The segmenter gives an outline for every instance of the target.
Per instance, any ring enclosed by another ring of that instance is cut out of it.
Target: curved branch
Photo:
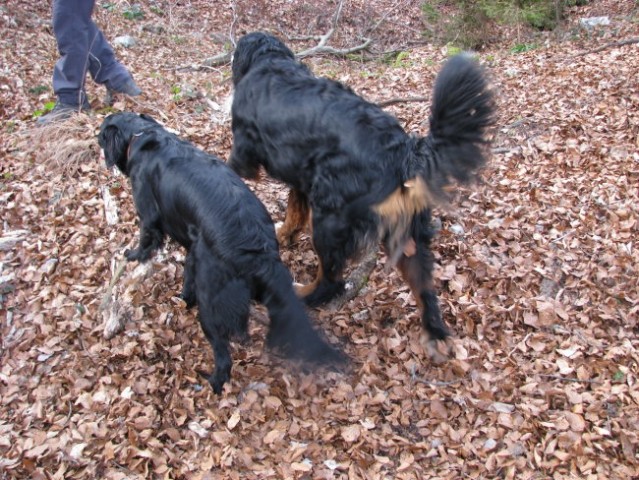
[[[300,58],[304,58],[312,55],[323,54],[328,54],[338,56],[344,56],[360,51],[367,49],[372,42],[368,37],[362,44],[350,48],[342,49],[338,49],[322,44],[322,41],[316,46],[298,53],[297,52],[296,57]]]

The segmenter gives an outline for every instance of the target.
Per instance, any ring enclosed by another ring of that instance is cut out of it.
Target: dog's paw
[[[184,301],[186,308],[186,309],[190,309],[194,307],[196,305],[197,301],[195,294],[191,294],[182,292],[179,296],[180,299]]]
[[[139,249],[127,249],[124,253],[124,257],[129,261],[139,261],[140,259],[140,253]]]
[[[127,249],[124,253],[125,258],[129,261],[137,261],[142,263],[150,259],[153,252],[154,251],[150,250],[137,248],[135,249]]]
[[[428,356],[433,363],[438,364],[443,364],[452,358],[453,347],[453,343],[450,337],[443,339],[433,339],[424,331],[422,338],[422,344]]]
[[[276,236],[278,243],[280,247],[290,247],[297,240],[297,236],[299,232],[291,232],[287,229],[284,228],[284,224],[282,222],[278,222],[275,226],[276,226]]]

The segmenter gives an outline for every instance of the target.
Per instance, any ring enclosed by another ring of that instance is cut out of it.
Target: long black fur
[[[315,363],[340,362],[341,356],[312,328],[302,303],[294,293],[291,276],[280,260],[273,224],[265,208],[237,175],[220,160],[172,134],[150,117],[131,113],[119,113],[107,117],[100,128],[99,144],[104,149],[107,167],[117,166],[130,179],[140,223],[140,240],[138,248],[125,252],[128,260],[147,261],[168,235],[187,249],[182,295],[188,306],[198,304],[200,324],[215,354],[215,370],[208,379],[214,391],[220,393],[225,382],[229,380],[232,362],[229,351],[229,338],[235,335],[246,336],[250,299],[266,304],[271,321],[267,344],[288,356]]]
[[[311,305],[323,303],[343,290],[342,273],[347,259],[353,258],[366,244],[383,240],[389,255],[409,282],[421,308],[423,325],[433,339],[444,339],[449,332],[442,320],[432,284],[433,257],[429,249],[433,234],[430,228],[430,209],[435,203],[449,200],[445,190],[451,183],[471,181],[484,163],[485,131],[493,122],[495,104],[482,69],[476,62],[464,55],[453,57],[446,63],[436,79],[428,135],[420,137],[407,134],[394,117],[338,82],[314,76],[306,66],[296,60],[292,51],[276,38],[256,31],[241,38],[234,53],[232,71],[235,90],[232,111],[234,142],[229,165],[242,176],[254,179],[262,165],[270,175],[286,183],[310,204],[314,247],[319,257],[323,275],[316,287],[304,300]],[[380,214],[380,206],[394,194],[408,198],[417,181],[421,182],[420,195],[428,201],[411,213],[390,220]],[[415,241],[414,253],[405,249]]]

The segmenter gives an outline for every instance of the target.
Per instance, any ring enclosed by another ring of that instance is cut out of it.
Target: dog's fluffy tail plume
[[[416,171],[428,185],[430,193],[440,200],[449,200],[444,189],[454,181],[465,183],[474,178],[478,169],[485,163],[486,131],[494,122],[495,108],[493,94],[489,87],[483,68],[468,54],[460,54],[448,60],[437,77],[434,89],[430,120],[430,131],[428,136],[419,139],[417,143]]]
[[[280,262],[274,262],[263,270],[264,274],[260,276],[263,289],[261,301],[267,307],[271,323],[267,340],[267,345],[289,358],[297,359],[315,365],[332,365],[336,366],[345,362],[346,358],[343,354],[328,344],[321,334],[314,329],[307,314],[303,303],[294,292],[291,275]]]

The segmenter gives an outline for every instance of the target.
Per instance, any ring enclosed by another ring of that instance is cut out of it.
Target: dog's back
[[[141,149],[132,152],[130,166],[131,175],[138,175],[150,185],[153,196],[152,201],[156,202],[162,215],[162,222],[165,233],[185,247],[190,248],[194,231],[202,229],[211,249],[222,258],[241,260],[243,254],[260,255],[278,257],[278,249],[271,218],[263,205],[236,174],[218,159],[184,142],[175,142],[172,137],[158,136],[153,132],[147,132],[135,141],[144,145]]]

